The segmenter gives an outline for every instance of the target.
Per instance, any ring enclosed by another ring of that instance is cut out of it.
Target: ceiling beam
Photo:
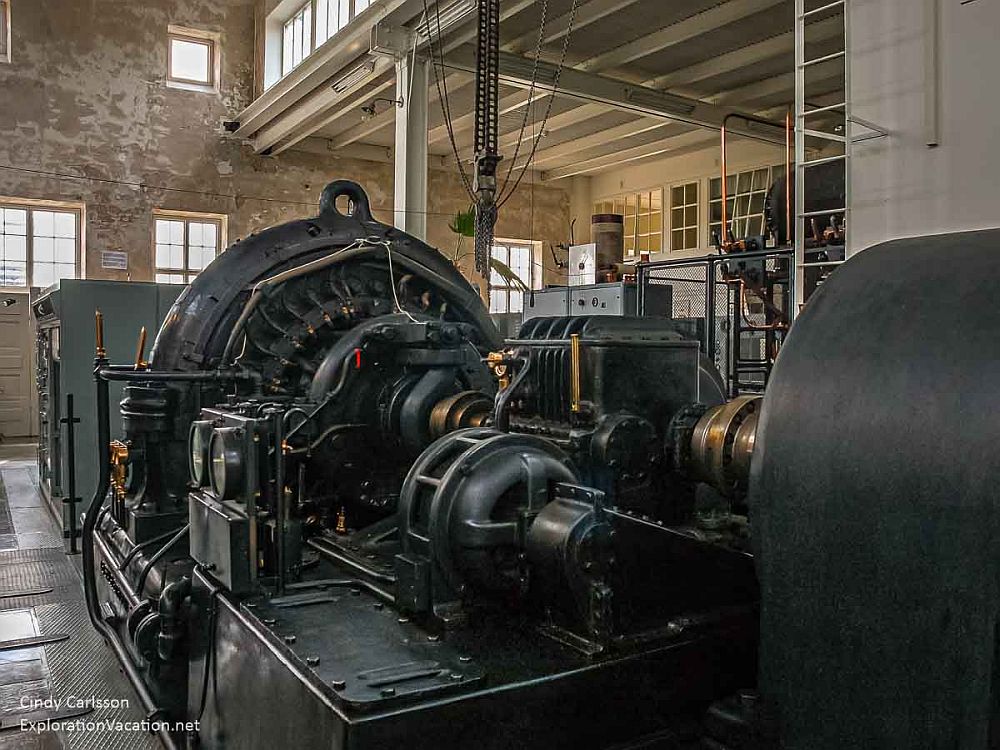
[[[655,41],[661,51],[713,28],[723,18],[733,22],[766,8],[779,4],[783,0],[735,0],[686,19],[663,30],[671,30],[671,34],[658,36]],[[606,113],[608,105],[586,104],[577,109],[549,119],[544,127],[547,133]],[[632,3],[625,0],[594,0],[581,8],[579,12],[587,13],[597,20]],[[603,55],[598,55],[582,62],[578,68],[592,71],[615,65],[604,66],[602,62]],[[500,144],[501,148],[515,147],[519,140],[520,128],[518,131],[501,137]],[[507,50],[518,49],[521,41],[528,38],[530,33],[506,45]],[[665,87],[656,85],[657,78],[642,84],[640,88],[661,89]],[[513,96],[519,96],[522,107],[528,104],[528,93],[521,93]],[[564,27],[568,24],[568,14],[557,22]],[[526,131],[522,140],[530,140],[533,136]],[[555,67],[550,63],[540,62],[539,66]],[[561,84],[559,93],[564,94],[565,90]]]
[[[527,96],[519,92],[500,99],[498,103],[498,116],[503,116],[516,111],[530,103],[548,96],[548,92],[542,91],[536,91],[531,96],[529,101]],[[456,133],[474,128],[475,122],[475,112],[469,112],[451,119],[451,132]],[[430,130],[428,134],[428,141],[430,145],[447,140],[449,136],[448,124],[443,124]]]
[[[370,78],[375,82],[365,81],[354,85],[322,105],[316,104],[309,108],[309,115],[298,118],[294,122],[283,120],[269,126],[256,135],[252,141],[258,153],[266,150],[268,154],[279,154],[347,113],[358,110],[366,101],[395,86],[394,78],[388,78],[380,75],[382,66],[387,65],[391,68],[392,62],[381,58],[375,61],[375,71]]]
[[[786,55],[794,56],[794,33],[789,31],[692,65],[676,70],[646,81],[645,84],[654,88],[671,89],[682,86],[686,86],[714,77],[752,66],[762,61]],[[817,43],[832,39],[843,35],[843,22],[838,18],[829,18],[807,26],[807,40],[811,43]]]
[[[280,122],[255,134],[250,140],[256,152],[279,153],[337,120],[353,107],[360,106],[356,93],[360,86],[352,87],[349,91],[338,94],[324,84],[309,95],[301,104],[290,111],[284,112]],[[375,55],[376,70],[368,77],[368,82],[376,81],[377,90],[382,91],[394,85],[394,61],[389,56]],[[473,40],[476,35],[476,26],[474,17],[450,35],[441,46],[442,55]],[[536,0],[517,0],[501,9],[501,20],[509,19],[535,5]],[[409,0],[379,0],[383,2],[404,3]],[[366,24],[368,35],[375,23]],[[332,114],[324,114],[336,106]]]
[[[719,28],[775,6],[784,4],[786,0],[731,0],[634,40],[585,61],[576,66],[579,70],[600,72],[636,61],[699,36],[708,34]]]
[[[536,81],[532,83],[533,60],[502,52],[499,59],[500,83],[528,90],[534,85],[536,91],[552,92],[558,77],[557,93],[561,96],[599,104],[623,111],[718,130],[724,118],[733,109],[627,83],[614,79],[566,67],[558,76],[556,65],[538,61]],[[466,45],[447,57],[446,62],[451,68],[475,72],[475,50]],[[736,129],[737,134],[774,142],[784,142],[783,133],[765,128],[746,126]]]
[[[371,119],[334,136],[331,140],[335,148],[341,148],[361,140],[395,123],[396,107],[390,106],[385,110],[377,114]],[[456,72],[446,76],[442,82],[444,86],[457,86],[469,78],[469,74],[462,72]],[[436,103],[439,99],[438,86],[430,86],[429,103]]]
[[[657,157],[675,156],[714,146],[719,146],[718,134],[710,134],[701,141],[693,136],[703,131],[689,130],[688,132],[627,149],[615,148],[613,144],[609,144],[607,152],[585,159],[575,161],[571,164],[542,172],[542,180],[549,181],[584,174],[603,171],[621,164],[630,163]],[[756,112],[761,117],[766,119],[781,117],[787,109],[784,105]],[[833,103],[827,100],[829,93],[823,92],[811,97],[819,104]],[[835,78],[825,81],[818,81],[816,86],[835,85]],[[793,94],[793,88],[786,91],[789,95]],[[735,88],[734,93],[740,90]]]
[[[640,119],[584,137],[568,140],[548,148],[537,150],[530,164],[535,168],[539,168],[546,163],[573,155],[589,149],[647,133],[676,129],[678,134],[687,131],[690,127],[667,121],[659,121],[645,118]],[[528,153],[524,152],[514,168],[523,168],[527,160]]]
[[[607,113],[608,107],[598,104],[585,104],[569,111],[548,118],[545,124],[545,133],[551,133],[567,127],[572,126]],[[523,134],[517,129],[500,137],[499,144],[501,149],[515,147],[519,141],[530,141],[536,136],[533,132],[526,130]]]
[[[658,89],[667,89],[693,83],[754,65],[762,61],[785,54],[793,55],[794,51],[794,33],[787,32],[708,60],[647,80],[642,85]],[[549,134],[564,128],[576,125],[607,113],[607,108],[601,105],[586,104],[548,119],[544,131]],[[843,24],[839,18],[829,18],[806,26],[809,42],[817,43],[832,39],[843,34]],[[500,142],[501,148],[511,148],[517,144],[519,132],[515,132],[501,137]],[[703,96],[704,92],[688,89],[672,92],[696,98]],[[525,133],[522,140],[530,140],[535,136],[531,133]]]
[[[342,69],[370,49],[370,27],[383,19],[390,19],[400,13],[405,13],[412,0],[374,0],[366,14],[364,23],[350,24],[304,59],[300,65],[277,81],[235,117],[240,126],[233,134],[239,138],[247,138],[283,114]]]
[[[732,105],[737,102],[750,103],[780,94],[794,93],[795,82],[793,73],[784,73],[747,85],[737,87],[714,95],[708,100],[720,105]],[[828,86],[832,80],[843,80],[843,62],[835,60],[818,64],[811,69],[812,78],[807,87],[807,96],[810,89]],[[824,93],[830,89],[823,88]]]
[[[584,28],[597,22],[610,15],[622,11],[640,0],[590,0],[590,2],[581,3],[577,9],[574,20],[574,31]],[[567,12],[555,19],[547,19],[546,26],[550,31],[544,33],[542,40],[543,47],[564,38],[568,33],[571,13]],[[536,48],[538,41],[538,32],[533,30],[514,39],[504,45],[504,49],[517,53],[523,53]]]
[[[688,150],[693,147],[702,148],[712,143],[718,143],[718,135],[693,128],[686,132],[657,142],[575,162],[573,164],[542,172],[542,178],[545,182],[604,170],[608,168],[655,156],[667,156],[683,150]]]

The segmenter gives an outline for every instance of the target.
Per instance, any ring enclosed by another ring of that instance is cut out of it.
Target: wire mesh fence
[[[653,311],[647,303],[662,288],[669,287],[672,295],[671,316],[678,331],[686,338],[699,341],[703,351],[715,364],[723,378],[730,397],[745,392],[762,391],[791,318],[794,290],[794,267],[791,250],[776,250],[766,252],[665,261],[639,265],[639,315],[662,315],[662,310]]]

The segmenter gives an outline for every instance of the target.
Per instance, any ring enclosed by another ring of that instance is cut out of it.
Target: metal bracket
[[[404,27],[391,24],[385,21],[380,21],[371,29],[370,46],[370,53],[391,57],[395,59],[403,59],[411,53],[415,42],[416,35],[414,31]]]

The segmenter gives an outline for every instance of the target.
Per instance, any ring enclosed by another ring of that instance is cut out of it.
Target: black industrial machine
[[[180,297],[158,337],[150,365],[109,365],[99,334],[96,363],[101,484],[86,513],[83,538],[86,599],[92,619],[116,652],[151,719],[195,722],[181,732],[161,729],[167,747],[489,748],[682,746],[680,733],[711,701],[746,687],[738,699],[718,701],[708,714],[704,747],[767,750],[942,747],[983,748],[996,746],[996,570],[993,468],[994,338],[1000,325],[989,273],[1000,230],[899,242],[861,253],[826,283],[798,321],[777,363],[768,394],[724,401],[717,371],[664,321],[602,317],[533,319],[511,341],[499,342],[472,288],[431,248],[371,219],[365,194],[353,183],[334,183],[325,190],[319,217],[266,230],[223,253]],[[122,411],[126,442],[109,445],[108,383],[126,382]],[[345,215],[335,205],[344,195],[353,205]]]
[[[672,731],[712,701],[753,680],[757,592],[743,503],[759,397],[726,403],[716,368],[666,321],[596,317],[533,318],[512,341],[501,342],[474,290],[444,258],[420,241],[372,219],[366,194],[354,183],[334,182],[324,190],[319,217],[268,229],[227,249],[183,292],[156,339],[149,364],[111,365],[98,338],[97,371],[102,482],[85,517],[84,540],[86,599],[95,624],[116,651],[151,716],[200,722],[190,734],[161,731],[166,744],[218,748],[278,746],[363,748],[606,747]],[[121,408],[125,439],[109,450],[108,382],[126,382]]]

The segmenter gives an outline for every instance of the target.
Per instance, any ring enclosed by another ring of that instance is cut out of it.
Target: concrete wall
[[[86,206],[86,277],[152,279],[151,216],[154,208],[227,214],[230,240],[290,218],[314,215],[322,186],[335,178],[355,179],[366,188],[380,220],[392,221],[392,164],[290,151],[278,157],[259,157],[241,144],[225,138],[222,125],[250,102],[254,93],[261,7],[256,0],[14,0],[12,10],[12,64],[0,64],[0,165],[26,171],[0,168],[0,196],[83,202]],[[220,91],[212,94],[166,87],[167,24],[220,33],[222,66]],[[568,232],[569,200],[565,189],[539,186],[522,189],[502,214],[497,236],[559,243]],[[447,222],[469,202],[455,172],[432,172],[429,239],[447,249],[455,245]],[[108,271],[99,267],[101,250],[123,250],[129,252],[129,272]]]
[[[852,0],[852,99],[855,115],[891,129],[891,137],[856,145],[853,163],[851,234],[853,247],[858,250],[892,238],[1000,226],[1000,205],[995,191],[1000,170],[1000,106],[996,76],[1000,63],[997,32],[1000,27],[1000,4],[993,0],[972,0],[964,4],[957,0]],[[932,43],[932,24],[926,8],[936,6],[939,26],[938,66],[936,72],[927,46]],[[928,106],[939,122],[938,147],[929,147]],[[939,94],[934,102],[935,78]]]

